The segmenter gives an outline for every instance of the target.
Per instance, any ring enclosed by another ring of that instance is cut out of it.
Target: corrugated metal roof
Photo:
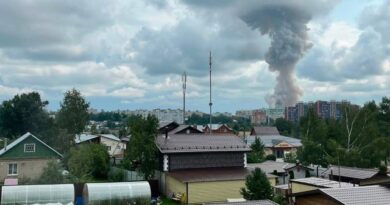
[[[233,152],[237,151],[246,152],[251,150],[239,137],[232,135],[225,135],[221,136],[221,134],[216,135],[194,134],[179,134],[175,135],[169,135],[167,139],[164,135],[159,135],[156,139],[156,144],[159,149],[161,153],[168,153],[203,152]]]
[[[278,204],[272,201],[268,200],[251,200],[253,201],[236,202],[224,202],[208,203],[204,203],[204,205],[278,205]]]
[[[275,147],[273,146],[280,144],[278,143],[284,142],[288,143],[290,146],[295,147],[301,147],[302,145],[301,140],[296,138],[288,137],[280,135],[271,135],[253,136],[253,135],[247,137],[247,144],[250,145],[255,142],[256,137],[260,138],[261,142],[263,143],[265,147]]]
[[[292,163],[279,162],[273,161],[266,161],[262,163],[251,163],[247,165],[248,168],[252,168],[252,169],[256,168],[260,168],[262,170],[266,173],[273,173],[275,169],[278,173],[285,173],[287,169],[292,167],[296,165]]]
[[[63,156],[57,151],[51,147],[35,136],[29,132],[27,132],[27,133],[23,135],[11,143],[9,144],[4,148],[0,150],[0,156],[2,155],[11,149],[24,140],[29,137],[32,137],[53,151],[61,157]]]
[[[280,134],[276,127],[268,126],[256,126],[254,127],[253,128],[253,129],[255,133],[255,135],[259,136],[264,135],[278,135]]]
[[[339,172],[339,167],[337,166],[330,166],[322,175],[326,177],[329,177],[329,175],[334,174],[332,175],[346,177],[356,179],[366,179],[370,178],[379,173],[379,170],[375,169],[367,169],[350,167],[340,166],[340,175]]]
[[[342,189],[343,187],[347,188],[350,187],[354,187],[354,185],[350,183],[341,182],[340,185],[338,181],[334,181],[332,180],[314,177],[308,177],[310,178],[307,178],[293,179],[289,181],[292,182],[309,185],[321,188],[339,188],[341,185]]]
[[[244,180],[251,172],[251,170],[241,167],[234,167],[230,168],[208,168],[198,169],[180,170],[166,173],[170,176],[184,183],[187,182],[201,182],[216,181],[239,180]],[[267,177],[271,178],[275,178],[275,176],[273,175],[267,174]]]
[[[345,205],[390,205],[390,189],[385,187],[379,186],[362,186],[364,187],[344,188],[321,189],[320,190],[321,192],[336,200]]]

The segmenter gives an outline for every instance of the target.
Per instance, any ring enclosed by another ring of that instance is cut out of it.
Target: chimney
[[[165,127],[165,139],[168,139],[168,127]]]
[[[7,138],[4,138],[4,149],[6,152],[7,148]]]

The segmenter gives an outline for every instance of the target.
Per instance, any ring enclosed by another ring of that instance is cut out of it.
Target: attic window
[[[24,152],[35,152],[35,144],[33,143],[29,143],[31,144],[24,144]]]

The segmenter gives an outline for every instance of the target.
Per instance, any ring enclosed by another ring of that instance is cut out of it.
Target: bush
[[[42,173],[40,177],[34,181],[35,183],[40,184],[60,184],[65,183],[66,180],[63,174],[62,175],[63,169],[62,165],[58,162],[53,160],[53,161],[48,162],[47,166],[44,168]]]
[[[108,174],[108,180],[114,182],[120,182],[124,181],[125,177],[125,172],[122,170],[117,168],[114,168],[110,169],[110,170]]]
[[[71,174],[80,179],[85,178],[93,177],[97,179],[106,179],[109,169],[109,157],[108,153],[106,149],[103,145],[97,144],[86,144],[84,145],[80,145],[77,147],[71,149],[69,158],[68,163],[68,167]]]
[[[266,156],[266,160],[269,160],[276,161],[276,156],[272,154],[270,154]]]

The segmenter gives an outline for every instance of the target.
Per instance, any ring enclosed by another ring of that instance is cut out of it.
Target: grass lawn
[[[168,198],[164,196],[162,198],[161,196],[161,201],[162,201],[161,205],[177,205],[181,204]]]

